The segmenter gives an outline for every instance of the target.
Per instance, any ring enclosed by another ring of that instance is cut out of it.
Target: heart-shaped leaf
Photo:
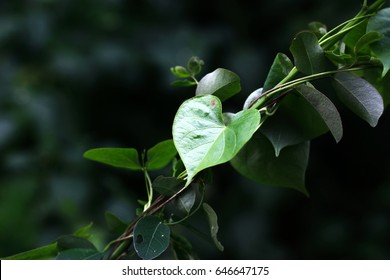
[[[292,188],[308,195],[305,185],[305,174],[308,162],[310,149],[310,142],[308,141],[293,146],[285,147],[278,157],[274,153],[270,142],[262,133],[257,133],[244,147],[231,162],[232,166],[242,175],[263,185]]]
[[[137,150],[133,148],[97,148],[89,150],[84,153],[84,157],[91,160],[110,165],[116,167],[122,168],[126,168],[132,170],[142,170],[142,166],[139,161],[139,156]]]
[[[160,142],[153,147],[151,148],[147,151],[147,155],[146,166],[147,170],[156,170],[160,169],[164,167],[176,156],[177,152],[172,139],[170,139]]]
[[[299,33],[298,33],[296,37],[294,38],[290,47],[290,51],[293,55],[295,64],[298,70],[306,74],[313,74],[321,72],[325,70],[327,64],[323,49],[319,44],[316,36],[313,32],[304,31]]]
[[[382,97],[375,88],[369,83],[365,80],[352,74],[344,72],[340,72],[334,76],[335,86],[338,95],[341,101],[352,111],[357,115],[369,123],[373,127],[377,126],[378,121],[384,110],[384,106]]]
[[[143,259],[153,259],[157,257],[166,250],[169,244],[170,240],[170,229],[167,225],[163,224],[159,218],[155,216],[146,216],[138,221],[134,229],[134,237],[133,239],[134,247],[139,257]]]
[[[173,124],[173,139],[178,152],[187,170],[187,181],[186,185],[188,185],[197,173],[209,167],[224,163],[232,159],[250,138],[257,129],[260,121],[260,113],[255,109],[242,110],[230,118],[227,124],[224,123],[224,119],[222,113],[222,105],[218,97],[211,95],[193,97],[186,101],[181,105],[176,114]]]
[[[200,80],[196,90],[196,96],[203,95],[214,95],[218,97],[222,101],[224,101],[241,91],[240,78],[236,74],[229,70],[221,68],[219,68],[214,71],[206,75]]]
[[[331,100],[319,91],[312,87],[304,85],[296,86],[296,89],[313,107],[318,113],[324,121],[328,127],[337,143],[341,140],[343,133],[342,123],[340,115],[337,109],[334,104],[330,101]]]

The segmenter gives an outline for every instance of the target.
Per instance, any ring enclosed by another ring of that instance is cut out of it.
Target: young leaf
[[[169,177],[159,176],[154,180],[152,185],[154,190],[155,190],[162,195],[167,196],[171,196],[178,192],[178,191],[184,187],[185,183],[185,181],[174,177]]]
[[[300,85],[295,88],[313,107],[318,113],[324,121],[328,127],[337,143],[341,140],[343,133],[342,123],[340,115],[337,109],[333,103],[323,94],[314,88],[309,86],[304,85]]]
[[[172,139],[168,139],[157,144],[153,147],[151,148],[147,151],[147,155],[146,166],[147,170],[156,170],[161,169],[167,165],[176,156],[177,152]]]
[[[187,64],[187,67],[191,74],[194,76],[200,73],[203,65],[204,65],[204,61],[199,58],[199,57],[194,56],[190,58]]]
[[[369,83],[363,79],[356,76],[352,74],[344,72],[339,72],[334,77],[334,84],[337,91],[338,96],[343,103],[352,111],[361,118],[368,122],[371,126],[375,127],[377,125],[378,121],[384,110],[384,106],[382,97],[374,87]]]
[[[206,203],[203,203],[203,208],[207,216],[210,228],[210,233],[216,247],[221,251],[225,250],[224,249],[224,247],[220,242],[217,237],[218,232],[219,228],[218,223],[218,218],[216,213],[210,205]]]
[[[91,160],[110,165],[116,167],[122,168],[126,168],[132,170],[142,170],[142,166],[139,161],[139,156],[137,150],[132,148],[97,148],[89,150],[84,153],[84,157]]]
[[[173,86],[182,87],[188,87],[193,86],[198,84],[194,81],[188,80],[189,79],[185,79],[183,80],[178,80],[171,82],[172,87]]]
[[[222,101],[224,101],[241,91],[240,78],[236,74],[227,69],[219,68],[214,71],[206,75],[200,80],[196,90],[196,96],[209,95],[214,95],[218,97]]]
[[[242,175],[263,185],[292,188],[308,195],[305,185],[305,174],[309,158],[310,146],[310,142],[308,141],[292,146],[286,147],[277,158],[273,150],[272,145],[268,139],[260,133],[257,133],[230,162],[233,167]]]
[[[171,73],[175,76],[179,78],[187,78],[191,77],[191,75],[185,67],[181,66],[174,66],[176,67],[171,67]]]
[[[296,37],[294,38],[290,47],[290,51],[293,55],[295,64],[298,70],[306,74],[313,74],[321,72],[326,70],[327,64],[323,49],[319,44],[316,36],[313,32],[304,31],[299,33],[298,33]]]
[[[153,259],[157,257],[166,250],[169,244],[170,240],[170,229],[167,225],[163,224],[159,218],[155,216],[146,216],[138,221],[134,229],[134,236],[133,241],[134,247],[139,257],[143,259]]]
[[[27,251],[3,258],[0,260],[49,260],[54,259],[57,255],[58,253],[57,242],[56,242],[37,248]]]
[[[210,95],[194,97],[184,102],[177,111],[173,124],[173,139],[178,152],[186,168],[188,177],[186,185],[188,185],[197,173],[209,167],[224,163],[232,159],[235,155],[251,137],[258,127],[260,120],[260,113],[255,109],[251,109],[240,111],[231,119],[230,123],[225,125],[222,114],[222,105],[220,101],[216,96]]]
[[[276,157],[278,156],[282,149],[288,146],[295,145],[315,138],[329,131],[327,126],[322,118],[318,113],[314,107],[301,96],[295,93],[289,93],[281,101],[276,113],[265,122],[260,129],[265,136],[270,140],[274,148]]]
[[[286,77],[293,68],[294,67],[291,61],[288,57],[288,56],[282,53],[278,53],[276,56],[265,81],[263,89],[264,92],[276,86],[282,79]]]
[[[118,234],[122,234],[126,229],[128,225],[122,220],[110,211],[106,211],[105,214],[105,219],[109,230],[114,233]]]

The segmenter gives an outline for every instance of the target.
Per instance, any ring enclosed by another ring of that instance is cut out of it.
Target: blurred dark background
[[[363,1],[349,0],[310,1],[306,0],[245,1],[101,0],[60,1],[48,0],[24,1],[0,1],[0,257],[42,246],[93,221],[94,242],[102,247],[108,239],[103,212],[111,211],[128,222],[135,216],[136,200],[146,198],[142,175],[108,167],[83,159],[82,152],[95,147],[132,147],[142,150],[171,137],[172,120],[179,104],[194,94],[194,90],[173,88],[169,83],[174,80],[168,68],[175,65],[185,65],[189,57],[196,55],[205,60],[204,75],[220,66],[232,70],[241,77],[243,92],[230,101],[227,110],[239,111],[247,94],[260,87],[277,52],[289,54],[288,49],[294,34],[305,28],[310,21],[320,21],[332,28],[355,14]],[[344,124],[344,139],[337,145],[328,133],[312,141],[310,160],[307,175],[308,198],[293,190],[260,186],[235,174],[228,164],[214,168],[214,185],[207,190],[207,201],[219,215],[220,231],[218,235],[226,250],[222,253],[200,238],[188,235],[201,259],[390,259],[390,194],[389,111],[383,115],[377,127],[373,128],[340,107]]]

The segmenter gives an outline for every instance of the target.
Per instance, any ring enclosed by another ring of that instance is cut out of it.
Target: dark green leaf
[[[193,188],[189,188],[191,189],[187,189],[177,197],[175,198],[174,203],[174,204],[178,211],[182,212],[185,216],[189,215],[195,203],[197,193],[195,189]]]
[[[166,250],[169,245],[170,239],[170,230],[168,226],[162,223],[160,219],[154,216],[146,216],[138,221],[134,229],[134,237],[133,239],[134,247],[139,257],[143,259],[153,259],[157,257]]]
[[[224,247],[220,242],[217,237],[217,236],[219,229],[218,222],[218,218],[216,213],[210,205],[206,203],[203,203],[203,208],[207,216],[210,228],[210,233],[216,247],[221,251],[225,250],[224,249]]]
[[[176,67],[171,67],[171,69],[170,69],[173,75],[179,78],[187,78],[191,77],[191,75],[185,67],[181,66],[174,66]]]
[[[309,26],[309,30],[314,33],[317,37],[319,39],[327,33],[327,29],[326,25],[320,22],[314,21],[315,22],[310,22],[308,26]]]
[[[222,115],[222,105],[220,101],[216,96],[210,95],[198,96],[185,101],[179,108],[174,120],[173,127],[173,137],[176,147],[185,166],[187,171],[187,186],[197,173],[209,167],[224,163],[228,161],[235,156],[235,155],[250,138],[257,129],[260,121],[260,113],[255,109],[250,109],[241,111],[237,113],[228,125],[225,125]]]
[[[337,50],[328,50],[330,51],[325,51],[325,54],[327,58],[328,58],[335,63],[333,64],[339,64],[343,65],[348,64],[352,61],[353,58],[352,55],[343,53],[340,54],[335,51]]]
[[[276,157],[269,140],[264,136],[257,132],[256,134],[244,147],[231,162],[232,166],[242,175],[263,185],[292,188],[308,195],[305,185],[305,174],[309,158],[310,146],[309,141],[301,143],[297,145],[286,147],[277,158]]]
[[[368,46],[384,37],[383,36],[381,33],[373,31],[374,32],[369,32],[363,35],[357,42],[355,46],[355,53],[358,53],[366,49],[367,51],[365,52],[369,52]]]
[[[132,170],[142,170],[142,166],[139,161],[139,156],[137,150],[132,148],[97,148],[95,149],[91,149],[84,153],[85,158],[116,167],[125,168]]]
[[[337,109],[331,101],[323,94],[314,88],[309,86],[301,85],[295,88],[313,107],[318,113],[324,121],[328,127],[337,143],[341,140],[343,133],[342,123],[340,115]]]
[[[286,77],[293,68],[294,66],[291,61],[286,55],[282,53],[278,53],[275,58],[265,81],[263,89],[264,92],[276,86],[282,79]]]
[[[78,248],[96,250],[96,247],[88,240],[77,236],[71,235],[64,235],[66,236],[62,236],[57,239],[57,245],[59,250],[61,251],[69,249]]]
[[[191,80],[185,79],[183,80],[178,80],[171,82],[172,87],[173,86],[182,87],[188,87],[197,85],[197,83]]]
[[[214,95],[218,97],[222,101],[224,101],[241,91],[240,78],[236,74],[227,69],[219,68],[214,71],[206,75],[200,80],[196,90],[196,96],[209,95]]]
[[[294,58],[295,65],[299,71],[308,74],[313,74],[318,73],[323,71],[327,69],[327,64],[323,49],[319,44],[316,36],[313,32],[304,31],[299,33],[298,33],[296,37],[294,38],[290,47],[290,51]]]
[[[153,147],[148,150],[147,153],[146,168],[149,170],[157,170],[162,168],[166,166],[169,162],[173,160],[177,153],[175,146],[172,139],[168,139],[157,144]]]
[[[109,230],[114,233],[118,234],[122,234],[126,229],[128,226],[128,224],[126,223],[110,211],[106,211],[105,214],[105,219]]]
[[[261,130],[266,137],[270,140],[274,148],[277,157],[283,148],[313,139],[329,131],[329,130],[322,118],[314,108],[300,95],[293,93],[289,93],[280,103],[280,105],[275,114],[267,119],[261,127]]]
[[[58,253],[57,242],[44,246],[34,249],[16,254],[8,257],[2,258],[2,260],[49,260],[54,259],[57,255]]]
[[[384,106],[382,97],[374,87],[369,83],[363,79],[356,76],[352,74],[344,72],[340,72],[334,76],[335,86],[338,95],[341,101],[352,111],[357,115],[366,121],[372,126],[374,127],[377,125],[378,121],[384,110]]]
[[[195,56],[190,58],[187,64],[187,67],[191,74],[194,76],[200,73],[203,65],[204,65],[204,61],[202,60],[198,57]]]
[[[59,260],[101,260],[104,255],[105,254],[92,249],[78,248],[75,248],[71,249],[65,250],[59,253],[56,259]]]
[[[91,229],[93,225],[93,222],[92,222],[87,225],[77,230],[72,234],[75,236],[77,236],[85,239],[89,239],[91,236],[91,234],[89,232]]]
[[[185,183],[185,181],[174,177],[169,177],[159,176],[154,180],[152,185],[154,190],[155,190],[162,195],[167,196],[171,196],[178,192],[178,191],[184,187]]]
[[[180,235],[172,234],[171,236],[171,240],[172,248],[175,258],[175,259],[182,260],[193,260],[195,259],[191,243],[184,237]]]

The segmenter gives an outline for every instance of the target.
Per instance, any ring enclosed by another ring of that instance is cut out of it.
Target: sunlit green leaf
[[[382,97],[375,88],[369,83],[365,80],[350,73],[340,72],[335,75],[334,78],[335,83],[334,84],[338,95],[341,101],[352,111],[361,118],[368,122],[371,126],[375,127],[377,125],[378,121],[384,110],[384,106]]]
[[[219,230],[218,219],[216,212],[213,209],[209,204],[205,203],[203,203],[203,208],[207,216],[210,228],[210,232],[212,239],[218,250],[223,251],[224,249],[224,247],[218,239],[217,236]]]
[[[282,79],[286,77],[293,68],[294,66],[288,56],[282,53],[278,53],[275,58],[271,67],[269,71],[265,82],[263,88],[263,92],[264,92],[276,86]]]
[[[176,156],[177,152],[174,144],[172,139],[170,139],[160,142],[153,147],[151,148],[147,151],[146,168],[149,170],[156,170],[160,169],[164,167]]]
[[[196,96],[209,95],[214,95],[218,97],[222,101],[224,101],[241,91],[240,79],[237,75],[229,70],[221,68],[219,68],[214,71],[206,75],[200,80],[196,90]]]
[[[323,71],[327,69],[327,64],[323,49],[319,44],[316,36],[313,32],[303,31],[299,33],[294,38],[290,47],[290,50],[294,58],[295,65],[298,70],[306,74],[313,74],[318,73]]]
[[[328,127],[337,143],[341,140],[343,133],[342,123],[340,115],[337,109],[333,103],[323,94],[314,88],[309,86],[301,85],[295,88],[313,107],[318,113],[324,121]]]
[[[173,127],[173,138],[177,149],[186,168],[188,177],[187,186],[197,173],[209,167],[224,163],[228,161],[235,156],[235,155],[250,138],[257,129],[260,121],[260,113],[255,109],[249,109],[238,112],[231,120],[229,124],[225,124],[222,115],[222,105],[220,101],[216,96],[210,95],[195,97],[184,102],[179,108],[174,120]]]
[[[292,188],[308,195],[305,185],[305,174],[309,158],[310,146],[309,141],[304,142],[296,145],[287,147],[282,151],[278,157],[274,154],[270,141],[264,136],[258,132],[244,147],[231,162],[232,166],[242,175],[263,185]]]
[[[132,148],[97,148],[95,149],[91,149],[84,153],[84,157],[91,160],[110,165],[115,167],[126,168],[132,170],[142,170],[142,166],[139,161],[139,156],[137,150]]]
[[[134,247],[139,257],[143,259],[153,259],[157,257],[166,250],[169,245],[170,239],[170,230],[168,226],[162,223],[162,222],[158,217],[152,216],[146,216],[138,221],[134,229],[134,237],[133,239]]]

